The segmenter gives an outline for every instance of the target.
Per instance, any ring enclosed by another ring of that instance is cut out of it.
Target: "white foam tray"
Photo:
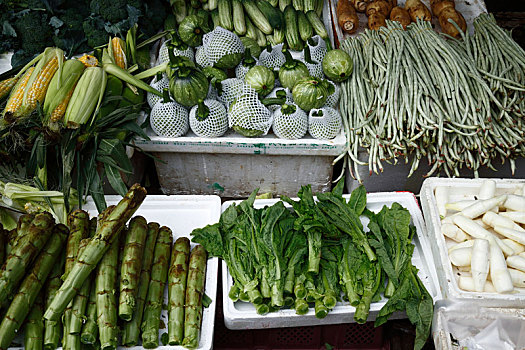
[[[134,216],[141,215],[149,222],[157,222],[162,226],[167,226],[172,230],[174,242],[179,237],[189,237],[193,229],[218,222],[221,211],[221,201],[219,196],[178,196],[148,195]],[[198,349],[203,350],[213,349],[213,337],[216,306],[218,271],[218,258],[209,258],[207,262],[205,292],[210,297],[212,301],[208,308],[204,308],[202,320],[201,334]],[[167,325],[168,321],[167,312],[163,307],[161,318],[161,326],[165,326],[159,330],[159,345],[158,350],[181,350],[186,348],[180,346],[163,346],[160,337],[163,333],[167,333]],[[92,216],[96,216],[98,212],[93,202],[89,200],[83,208]],[[105,196],[108,205],[116,204],[123,198],[119,196]],[[119,347],[119,349],[136,350],[143,349],[142,345],[133,347]],[[168,303],[167,284],[164,294],[164,304]],[[24,343],[20,337],[14,341],[19,344]],[[11,350],[23,349],[23,347],[12,347]],[[191,243],[192,248],[196,245]]]
[[[441,233],[441,222],[436,203],[434,191],[437,186],[449,187],[449,202],[472,199],[478,194],[481,183],[486,179],[436,178],[429,178],[423,182],[420,194],[420,199],[430,241],[434,242],[432,247],[439,284],[443,297],[452,301],[471,302],[478,302],[484,307],[523,307],[525,303],[525,288],[516,288],[517,292],[512,294],[487,293],[483,292],[469,292],[459,289],[457,279],[457,271],[450,262],[448,255],[448,245],[453,243]],[[496,195],[512,193],[521,185],[525,184],[525,179],[494,179],[496,183]]]
[[[291,327],[349,323],[354,322],[355,308],[347,302],[338,302],[335,308],[323,319],[316,318],[312,307],[306,315],[297,315],[293,309],[284,309],[262,316],[257,314],[253,305],[249,303],[238,301],[234,303],[227,295],[234,282],[227,270],[226,264],[223,260],[222,265],[224,323],[230,329],[253,329]],[[419,270],[418,275],[434,300],[440,299],[440,294],[435,283],[437,279],[430,246],[425,231],[425,227],[422,215],[414,195],[408,192],[388,192],[383,193],[367,193],[367,208],[377,213],[384,205],[391,206],[395,201],[408,209],[412,217],[412,224],[417,228],[417,234],[414,238],[415,249],[413,255],[412,262]],[[385,304],[387,299],[383,298],[381,301],[371,304],[368,321],[375,320],[379,311]],[[268,199],[264,200],[255,200],[254,207],[261,208],[274,204],[279,199]],[[240,203],[240,201],[230,201],[223,203],[223,211],[233,203]],[[394,313],[393,318],[406,318],[406,313]],[[361,219],[366,230],[368,219],[363,217]],[[347,200],[350,195],[344,195]]]

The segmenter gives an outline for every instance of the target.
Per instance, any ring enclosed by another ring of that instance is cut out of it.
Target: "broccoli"
[[[83,23],[83,29],[87,40],[87,44],[92,48],[106,44],[107,44],[108,40],[109,34],[105,31],[104,22],[101,17],[94,17],[92,16],[85,19]]]
[[[93,13],[101,16],[104,20],[109,22],[114,23],[124,20],[128,17],[127,6],[127,0],[92,0],[90,4],[90,8]]]
[[[5,52],[18,50],[19,46],[19,41],[16,36],[16,32],[10,23],[10,19],[11,15],[4,7],[0,5],[0,54]]]
[[[171,10],[164,5],[170,3],[167,1],[155,0],[151,0],[144,3],[144,15],[139,20],[139,30],[149,36],[155,35],[158,30],[163,28],[164,24],[164,20],[166,19],[167,15]]]
[[[28,56],[42,52],[47,47],[53,45],[52,37],[53,33],[51,26],[48,23],[48,15],[43,11],[29,11],[16,19],[13,26],[21,43],[21,48]]]
[[[74,8],[67,9],[63,14],[58,16],[62,24],[55,33],[53,40],[56,46],[64,50],[69,55],[79,52],[83,52],[90,51],[86,44],[86,40],[83,27],[84,16]]]

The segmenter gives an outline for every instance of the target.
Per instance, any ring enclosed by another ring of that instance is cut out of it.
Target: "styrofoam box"
[[[174,242],[179,237],[189,237],[193,229],[218,222],[221,211],[221,199],[216,196],[174,196],[148,195],[134,215],[141,215],[149,222],[157,222],[162,226],[167,226],[172,230]],[[209,258],[207,262],[205,288],[205,293],[210,297],[212,301],[208,308],[204,308],[203,313],[200,339],[198,349],[205,350],[213,348],[213,338],[217,291],[218,267],[218,258]],[[159,350],[165,350],[186,349],[181,346],[163,346],[160,337],[162,333],[167,333],[167,326],[168,322],[167,311],[163,308],[161,315],[161,323],[165,328],[159,330]],[[99,214],[93,201],[89,200],[83,208],[92,216]],[[119,196],[105,196],[108,205],[115,205],[123,198]],[[119,347],[119,349],[137,350],[143,349],[142,345],[133,347]],[[168,303],[167,284],[164,294],[164,303]],[[22,338],[14,340],[18,344],[23,344]],[[13,347],[12,350],[24,349],[21,347]],[[196,245],[191,243],[192,248]]]
[[[335,308],[323,319],[316,318],[312,307],[306,315],[297,315],[293,309],[282,309],[263,316],[257,314],[253,305],[249,303],[238,301],[234,303],[227,295],[233,283],[233,279],[229,273],[223,273],[228,270],[226,264],[223,260],[223,272],[222,276],[223,282],[223,308],[225,325],[230,329],[255,329],[323,325],[355,322],[354,318],[355,308],[347,302],[338,302]],[[391,206],[395,201],[408,209],[412,217],[412,224],[417,228],[417,234],[414,238],[415,249],[413,255],[412,262],[419,270],[418,275],[435,301],[441,298],[435,282],[437,278],[433,262],[431,249],[425,231],[425,227],[422,215],[414,195],[408,192],[390,193],[367,193],[367,208],[375,212],[379,211],[384,205]],[[381,301],[371,304],[368,321],[375,319],[379,311],[385,304],[387,299],[383,298]],[[265,199],[263,200],[255,200],[254,207],[259,208],[272,205],[278,201],[277,199]],[[222,211],[234,203],[240,203],[240,201],[230,201],[223,203]],[[406,318],[405,313],[395,313],[392,318]],[[369,219],[361,217],[365,230]],[[342,196],[348,200],[349,195]],[[290,207],[286,202],[285,206]]]
[[[457,281],[457,269],[450,262],[448,255],[448,247],[452,242],[441,233],[441,220],[438,211],[434,191],[437,186],[449,187],[449,198],[448,202],[452,203],[457,201],[473,199],[479,192],[480,186],[485,179],[462,179],[430,178],[424,181],[420,194],[420,199],[430,241],[434,243],[432,247],[439,284],[443,297],[454,301],[477,302],[484,306],[491,307],[523,307],[525,300],[525,289],[517,287],[515,293],[507,294],[476,292],[469,292],[459,289]],[[525,184],[525,179],[518,180],[510,179],[494,179],[496,183],[496,195],[514,193],[521,185]]]

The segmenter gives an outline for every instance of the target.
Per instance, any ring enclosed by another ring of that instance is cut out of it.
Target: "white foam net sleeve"
[[[271,69],[272,70],[277,70],[287,61],[282,51],[283,44],[279,44],[274,46],[273,46],[271,51],[269,52],[265,49],[263,49],[259,57],[259,64]]]
[[[195,62],[200,66],[204,68],[205,67],[212,66],[212,62],[211,64],[208,59],[206,50],[204,46],[201,46],[197,48],[195,54]]]
[[[262,132],[262,135],[266,135],[271,127],[273,118],[271,112],[259,101],[258,94],[252,87],[244,86],[241,94],[229,108],[229,126],[230,128],[235,125],[250,130],[257,130]]]
[[[191,129],[197,136],[209,138],[221,137],[228,129],[228,118],[226,109],[223,104],[216,100],[207,99],[203,102],[209,108],[209,114],[207,118],[201,121],[197,119],[198,106],[194,106],[189,113],[189,121]]]
[[[163,92],[164,89],[167,88],[169,89],[169,82],[168,78],[164,75],[163,74],[163,78],[159,81],[158,82],[156,76],[149,85],[159,92]],[[159,96],[152,93],[148,92],[146,97],[148,104],[151,109],[158,102],[162,100],[163,98]]]
[[[229,108],[230,104],[240,95],[247,85],[243,80],[235,78],[224,79],[221,83],[222,85],[222,94],[218,98],[218,100],[225,104],[226,107]]]
[[[340,88],[339,84],[337,84],[329,80],[327,80],[329,83],[333,85],[335,90],[334,93],[328,96],[325,105],[328,107],[335,108],[339,105],[338,104],[340,97]]]
[[[316,35],[311,38],[315,43],[314,47],[307,42],[308,47],[309,45],[310,53],[311,57],[314,61],[322,63],[323,60],[327,52],[327,49],[325,41],[318,35]]]
[[[158,136],[175,138],[185,135],[189,129],[188,116],[188,111],[182,106],[175,102],[170,102],[166,103],[158,103],[152,108],[150,118],[150,125],[152,129]]]
[[[282,108],[280,107],[274,112],[273,117],[273,131],[276,136],[283,139],[299,139],[303,137],[307,132],[308,128],[308,117],[306,113],[301,109],[297,106],[295,104],[296,110],[293,114],[282,114]]]
[[[219,26],[212,31],[203,36],[203,45],[207,54],[208,62],[212,65],[214,65],[223,57],[230,54],[243,53],[245,49],[243,44],[239,37],[234,33]]]
[[[243,64],[244,60],[235,68],[235,75],[237,79],[241,79],[244,80],[246,74],[251,67],[248,67]],[[255,58],[255,65],[259,65],[259,62],[257,58]]]
[[[293,102],[292,92],[287,88],[280,87],[276,87],[264,98],[276,98],[277,96],[277,91],[282,90],[284,90],[286,94],[285,101],[286,104],[292,104]],[[281,106],[279,105],[270,105],[266,107],[272,112],[274,112]]]
[[[208,93],[206,99],[218,100],[218,93],[216,89],[210,84],[208,91]]]
[[[167,45],[169,44],[170,40],[167,40],[161,45],[157,62],[158,65],[169,62],[169,56],[168,49]],[[175,56],[183,56],[188,58],[192,61],[194,62],[195,58],[193,48],[188,46],[189,47],[185,50],[180,50],[176,48],[172,49]]]
[[[338,135],[341,129],[342,125],[342,121],[341,116],[338,111],[332,108],[328,107],[323,107],[319,109],[312,109],[309,114],[308,123],[308,130],[311,136],[317,139],[325,140],[332,139]],[[324,114],[321,116],[316,116],[314,115],[320,111]]]
[[[324,73],[322,67],[322,63],[319,63],[319,62],[312,59],[314,62],[313,64],[306,62],[304,62],[311,76],[314,77],[321,79],[325,78],[324,77]]]

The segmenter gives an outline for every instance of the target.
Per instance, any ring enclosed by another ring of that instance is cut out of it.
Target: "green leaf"
[[[127,187],[123,181],[120,173],[119,170],[107,164],[105,164],[106,175],[111,186],[118,194],[124,197],[128,191]]]
[[[352,208],[359,217],[363,212],[366,207],[366,201],[367,199],[366,194],[366,190],[364,186],[360,185],[359,187],[353,190],[348,204],[349,204],[350,208]]]
[[[168,333],[162,333],[161,338],[160,336],[161,343],[165,346],[167,346],[169,343],[169,338]]]
[[[211,305],[212,301],[212,300],[205,292],[202,299],[202,304],[204,308],[207,308]]]
[[[100,213],[106,209],[107,205],[105,200],[104,193],[101,182],[100,177],[97,171],[94,171],[93,176],[92,180],[91,178],[89,193],[92,197],[94,201],[98,211]]]
[[[101,139],[97,154],[97,159],[100,156],[107,156],[112,158],[115,162],[119,169],[121,169],[128,173],[132,173],[133,169],[131,162],[126,154],[125,149],[121,141],[117,139]]]

